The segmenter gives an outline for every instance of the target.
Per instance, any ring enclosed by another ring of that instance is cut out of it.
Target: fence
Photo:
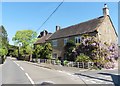
[[[67,64],[63,64],[63,66],[70,67],[74,67],[87,69],[93,67],[93,62],[76,62],[68,61],[68,63]],[[55,65],[61,65],[61,61],[56,60],[58,61],[55,60],[43,59],[36,59],[38,60],[34,59],[33,58],[33,62],[42,63],[50,64]]]

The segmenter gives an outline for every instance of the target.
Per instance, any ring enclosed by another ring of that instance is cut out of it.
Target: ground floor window
[[[75,37],[75,43],[80,43],[81,41],[81,37],[79,36],[77,37]]]
[[[57,57],[57,53],[55,53],[52,55],[53,59],[56,59]]]

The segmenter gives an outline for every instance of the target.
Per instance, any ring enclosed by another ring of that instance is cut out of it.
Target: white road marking
[[[104,81],[96,79],[95,80],[95,81],[102,82]]]
[[[91,81],[93,83],[97,83],[95,81]]]
[[[21,66],[20,68],[24,71],[24,70]]]
[[[110,78],[112,76],[103,76],[107,78],[109,77]]]
[[[89,80],[90,82],[89,78],[88,80],[84,80],[88,82]]]
[[[102,77],[97,77],[100,78],[104,78]]]
[[[29,80],[30,80],[31,84],[35,84],[33,80],[32,80],[28,74],[29,73],[25,73]]]
[[[67,73],[68,75],[72,75],[73,74]]]
[[[59,70],[58,72],[63,72]]]
[[[17,66],[21,66],[18,64],[14,61],[13,61]]]
[[[113,74],[116,75],[120,75],[118,74]]]

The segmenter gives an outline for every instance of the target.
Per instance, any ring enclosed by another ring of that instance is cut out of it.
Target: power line
[[[53,14],[57,11],[59,7],[63,4],[64,0],[57,6],[57,7],[48,17],[41,25],[36,31],[36,32],[40,29],[41,29],[44,24],[51,18]]]

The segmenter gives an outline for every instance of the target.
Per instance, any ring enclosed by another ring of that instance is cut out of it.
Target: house
[[[52,33],[49,33],[45,30],[41,32],[40,33],[38,37],[38,40],[34,43],[34,47],[36,45],[40,45],[46,43],[46,40],[50,37]]]
[[[60,26],[56,26],[56,32],[53,33],[47,40],[47,41],[52,43],[53,53],[52,51],[53,58],[62,57],[64,57],[64,47],[66,43],[70,40],[72,40],[76,43],[80,43],[81,37],[84,34],[89,34],[90,36],[94,36],[98,38],[100,40],[101,40],[102,43],[106,43],[105,42],[109,44],[112,43],[117,43],[117,40],[118,36],[115,29],[109,14],[109,9],[105,3],[103,10],[103,16],[101,16],[97,18],[92,19],[85,22],[84,22],[74,25],[64,28],[61,29]]]

